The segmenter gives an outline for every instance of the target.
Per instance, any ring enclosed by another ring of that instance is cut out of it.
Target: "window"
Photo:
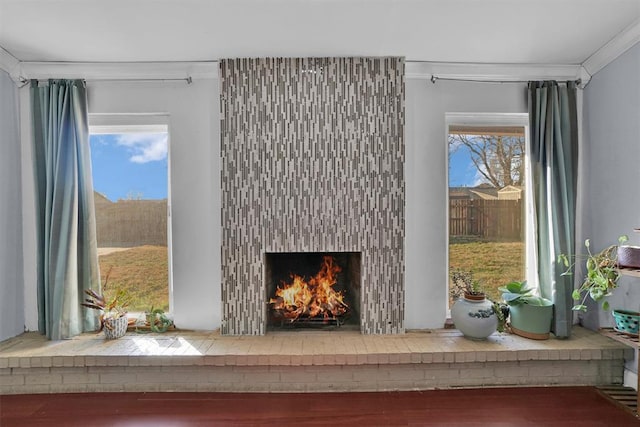
[[[124,289],[130,299],[129,312],[148,312],[152,307],[169,311],[171,295],[170,252],[169,190],[168,125],[136,125],[128,124],[123,126],[105,125],[90,126],[90,138],[98,250],[101,279],[106,294]]]
[[[447,116],[448,128],[448,242],[449,286],[453,272],[470,274],[492,300],[500,300],[500,293],[496,288],[514,280],[526,280],[530,277],[532,251],[529,247],[533,240],[528,238],[532,217],[526,213],[531,211],[528,171],[526,157],[528,141],[527,132],[527,115],[459,115],[451,114]]]

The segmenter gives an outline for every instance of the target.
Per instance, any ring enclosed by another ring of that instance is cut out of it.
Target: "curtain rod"
[[[191,76],[188,76],[184,78],[120,78],[81,78],[78,80],[91,81],[116,82],[143,82],[166,81],[184,81],[189,85],[193,83],[193,80]],[[18,79],[21,84],[19,88],[23,87],[31,81],[31,79],[28,79],[22,76],[21,75]],[[45,82],[50,79],[36,79],[40,82]]]
[[[82,78],[82,80],[89,81],[116,82],[144,82],[167,81],[184,81],[189,85],[193,83],[193,80],[191,76],[180,78]],[[527,83],[532,80],[502,80],[484,79],[457,77],[440,77],[432,73],[430,80],[434,85],[437,80],[450,81],[489,83],[499,84],[512,83]],[[18,79],[21,84],[19,88],[23,87],[31,80],[19,75]],[[582,86],[582,79],[568,80],[569,81],[574,81],[579,88],[583,88],[587,85]],[[419,63],[428,63],[428,61],[406,61],[404,62]],[[39,79],[39,81],[46,81],[50,79]],[[212,63],[216,63],[219,61],[211,61]],[[533,79],[537,81],[541,79]],[[204,62],[210,62],[208,61],[201,61]]]
[[[498,84],[513,83],[528,83],[531,81],[537,81],[540,79],[534,80],[486,80],[471,78],[467,78],[439,77],[432,74],[430,79],[431,83],[435,84],[437,80],[450,81],[459,81],[472,82],[491,83]],[[560,83],[571,82],[575,82],[578,87],[583,88],[581,79],[574,80],[569,80],[557,82]],[[555,80],[553,79],[543,79],[543,81],[550,80]]]
[[[192,84],[193,80],[191,76],[181,78],[124,78],[120,79],[116,78],[86,78],[83,80],[90,81],[101,81],[110,82],[114,81],[125,82],[142,82],[149,81],[147,82],[160,81],[184,81],[188,84]]]

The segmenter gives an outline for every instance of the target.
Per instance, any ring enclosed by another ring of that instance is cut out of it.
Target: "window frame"
[[[172,249],[172,220],[171,173],[171,130],[169,116],[165,114],[89,114],[88,121],[89,135],[110,134],[143,133],[167,133],[167,139],[167,249],[169,308],[167,314],[171,316],[173,313],[174,301]],[[129,312],[129,317],[137,317],[143,314],[142,312]]]
[[[525,277],[528,283],[538,289],[539,282],[537,272],[537,260],[535,246],[535,223],[532,180],[530,154],[529,113],[460,113],[446,112],[445,117],[445,131],[444,140],[448,148],[448,139],[450,127],[455,126],[474,126],[497,127],[501,126],[520,127],[524,128],[525,142],[524,164],[525,168],[525,216],[524,221],[525,233]],[[445,180],[445,190],[447,195],[446,212],[446,283],[446,301],[447,317],[450,318],[449,289],[449,276],[450,272],[449,247],[450,243],[449,236],[450,216],[449,205],[449,151],[447,147],[445,154],[446,175]]]

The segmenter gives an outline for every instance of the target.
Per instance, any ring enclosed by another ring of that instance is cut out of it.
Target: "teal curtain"
[[[552,81],[544,82],[529,82],[528,93],[531,138],[530,143],[532,171],[533,196],[535,208],[536,238],[539,282],[542,296],[552,300],[554,304],[554,317],[552,329],[557,338],[566,338],[570,337],[573,320],[572,308],[573,304],[572,297],[573,281],[570,277],[561,275],[564,270],[556,261],[560,252],[572,257],[575,250],[575,228],[578,151],[576,87],[575,81],[562,84]]]
[[[36,189],[37,234],[38,242],[37,284],[39,327],[41,333],[54,340],[69,338],[81,332],[96,329],[96,313],[79,306],[84,297],[84,290],[90,287],[99,289],[99,277],[88,126],[87,100],[85,84],[80,80],[53,80],[43,83],[33,80],[31,84],[31,98]]]

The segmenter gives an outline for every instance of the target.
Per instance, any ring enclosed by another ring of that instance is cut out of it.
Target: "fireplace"
[[[404,59],[391,57],[377,58],[358,57],[354,58],[241,58],[220,60],[220,68],[222,227],[221,272],[222,310],[221,333],[227,335],[262,335],[273,325],[268,301],[282,281],[289,281],[291,273],[313,278],[322,262],[322,254],[313,264],[312,271],[299,273],[285,267],[279,278],[267,277],[266,254],[307,253],[330,250],[342,270],[339,276],[358,276],[344,287],[351,311],[348,322],[356,322],[362,334],[404,333]],[[355,251],[359,251],[360,262],[357,268],[349,268],[356,258]]]
[[[361,287],[361,256],[359,252],[286,252],[286,253],[265,253],[265,278],[268,330],[284,328],[339,328],[359,326]]]

